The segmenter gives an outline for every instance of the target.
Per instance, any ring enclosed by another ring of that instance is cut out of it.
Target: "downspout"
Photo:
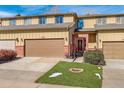
[[[96,37],[96,43],[97,45],[96,46],[98,50],[99,47],[99,42],[98,35],[98,31],[95,32],[97,32]]]
[[[68,57],[70,57],[70,31],[68,35],[69,39],[68,37],[69,40],[68,41]],[[70,30],[68,25],[67,30],[68,32]]]

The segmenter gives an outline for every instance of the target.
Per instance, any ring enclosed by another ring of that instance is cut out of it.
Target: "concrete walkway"
[[[39,58],[35,57],[37,58],[29,57],[26,57],[19,59],[12,62],[1,64],[0,65],[0,88],[40,88],[44,87],[45,88],[50,87],[55,88],[59,87],[57,88],[63,87],[61,88],[68,87],[70,86],[57,85],[43,84],[41,84],[35,83],[35,79],[36,80],[42,75],[52,68],[55,64],[56,65],[61,58]]]
[[[73,59],[66,59],[68,58],[61,59],[61,61],[73,62],[73,61],[74,60],[74,62],[82,63],[83,63],[83,57],[77,57],[75,60]]]
[[[116,60],[108,59],[110,60],[106,60],[107,65],[103,67],[103,83],[102,87],[105,88],[124,88],[124,60]]]
[[[10,80],[0,79],[0,88],[73,88],[70,86],[57,85],[49,84],[43,84],[28,82],[26,82],[22,81],[24,82],[20,81]]]

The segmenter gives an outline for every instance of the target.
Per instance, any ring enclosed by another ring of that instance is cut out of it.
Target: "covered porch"
[[[77,31],[79,32],[75,32],[73,35],[73,53],[81,53],[82,57],[84,55],[82,54],[86,51],[84,50],[92,50],[97,48],[97,41],[96,43],[97,39],[97,35],[96,32],[90,32],[92,31],[88,32],[90,31],[85,32],[81,31]]]

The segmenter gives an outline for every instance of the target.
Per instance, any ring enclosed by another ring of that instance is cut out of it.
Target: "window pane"
[[[16,25],[16,20],[10,20],[10,25]]]
[[[118,17],[116,17],[116,22],[120,24],[124,24],[124,17],[122,16]]]
[[[96,41],[96,34],[89,34],[88,37],[89,37],[88,42],[91,43],[95,43]]]
[[[46,24],[46,18],[44,17],[40,17],[39,22],[41,24]]]
[[[27,25],[31,24],[31,19],[24,19],[24,24]]]
[[[78,29],[82,29],[84,25],[84,23],[82,19],[81,19],[77,21],[77,27]]]
[[[123,25],[124,23],[124,17],[120,17],[122,18],[120,20]]]
[[[106,18],[98,18],[97,20],[97,24],[106,24]]]
[[[58,23],[63,23],[63,16],[56,16],[55,20],[57,24]]]

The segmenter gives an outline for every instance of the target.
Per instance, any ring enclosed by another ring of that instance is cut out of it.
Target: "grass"
[[[102,85],[102,80],[95,76],[95,73],[100,73],[102,76],[102,69],[98,69],[96,65],[89,64],[83,63],[78,63],[62,62],[62,61],[57,64],[50,70],[42,76],[37,80],[35,81],[38,83],[44,83],[61,85],[72,86],[80,87],[95,88],[100,88]],[[68,69],[72,67],[83,68],[84,70],[83,72],[79,73],[73,73],[69,71],[70,70]],[[62,75],[57,77],[51,78],[48,77],[53,73],[56,72],[60,72],[64,74]]]

